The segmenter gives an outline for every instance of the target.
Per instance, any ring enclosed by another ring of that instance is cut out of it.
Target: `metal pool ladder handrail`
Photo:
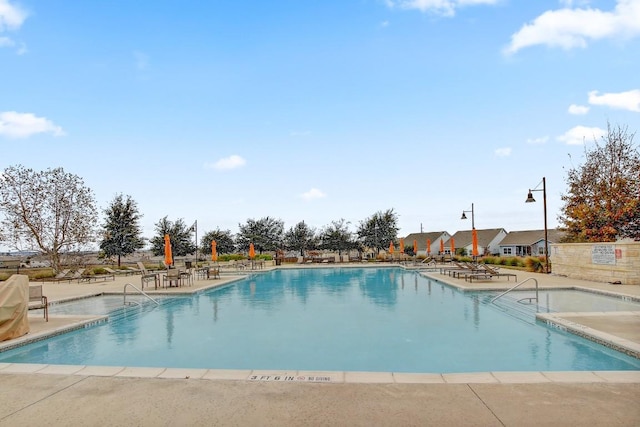
[[[522,281],[511,288],[507,290],[493,298],[490,302],[492,303],[496,301],[496,300],[517,288],[528,281],[532,280],[535,282],[535,301],[537,302],[539,301],[538,294],[538,282],[536,278],[531,277]],[[531,301],[533,298],[524,298],[522,299],[527,299]]]
[[[124,302],[123,300],[124,305],[126,305],[127,287],[131,286],[132,287],[147,298],[153,302],[157,305],[160,305],[158,301],[154,299],[146,293],[134,285],[130,283],[126,283],[128,284],[125,284],[123,292],[124,296]]]

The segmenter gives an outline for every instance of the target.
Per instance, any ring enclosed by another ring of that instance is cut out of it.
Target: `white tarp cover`
[[[29,276],[13,274],[8,280],[0,283],[0,341],[4,341],[22,336],[29,332],[28,312],[29,298]]]

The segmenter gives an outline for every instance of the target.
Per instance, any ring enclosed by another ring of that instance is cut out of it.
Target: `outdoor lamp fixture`
[[[546,180],[544,176],[541,181],[533,190],[529,189],[528,195],[525,203],[531,203],[536,201],[533,197],[533,191],[542,191],[543,193],[544,224],[544,251],[546,262],[545,272],[550,273],[549,261],[548,246],[548,238],[547,215],[546,190]],[[542,190],[537,188],[542,184]]]
[[[463,210],[462,217],[461,215],[461,220],[466,220],[467,218],[466,214],[467,212],[471,212],[472,225],[472,229],[476,228],[475,227],[474,222],[474,205],[472,202],[471,206],[471,210]]]
[[[465,214],[465,213],[470,212],[471,212],[472,227],[472,234],[473,250],[472,255],[475,262],[477,251],[477,238],[475,230],[474,213],[474,205],[472,202],[470,211],[464,209],[461,218],[461,220],[466,220],[467,218]]]

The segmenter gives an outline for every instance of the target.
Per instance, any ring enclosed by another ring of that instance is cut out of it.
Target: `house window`
[[[540,255],[544,255],[544,247],[539,247],[538,250],[538,254]]]
[[[506,255],[511,255],[512,253],[512,248],[508,247],[510,248],[503,248],[503,254]]]

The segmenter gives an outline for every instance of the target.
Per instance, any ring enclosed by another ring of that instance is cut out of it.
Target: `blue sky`
[[[60,167],[81,177],[94,192],[101,210],[119,193],[132,196],[139,204],[145,236],[150,237],[159,218],[198,220],[200,234],[218,227],[236,232],[238,223],[267,216],[283,219],[287,229],[302,220],[318,229],[341,217],[351,222],[354,230],[359,222],[377,211],[394,208],[399,217],[400,236],[414,232],[470,229],[471,223],[459,219],[473,202],[476,228],[542,229],[543,203],[525,204],[526,192],[547,178],[549,227],[557,226],[567,168],[581,164],[584,152],[610,123],[640,129],[640,0],[594,1],[472,0],[142,1],[0,0],[0,168],[18,164],[37,170]]]

